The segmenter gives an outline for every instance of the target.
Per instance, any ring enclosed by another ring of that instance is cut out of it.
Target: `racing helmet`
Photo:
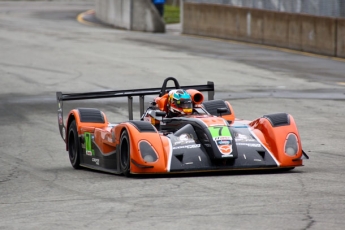
[[[167,106],[170,112],[172,112],[174,114],[180,115],[180,114],[184,115],[185,114],[191,114],[193,110],[192,100],[190,94],[186,92],[187,91],[180,89],[176,89],[178,90],[171,90],[168,95],[168,99]]]

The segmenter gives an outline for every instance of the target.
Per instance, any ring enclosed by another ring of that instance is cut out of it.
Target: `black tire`
[[[291,167],[289,168],[282,168],[281,171],[283,172],[287,172],[292,170],[296,167]]]
[[[120,167],[122,174],[128,177],[130,176],[130,141],[129,136],[127,130],[124,130],[121,135],[120,144],[119,149],[120,147]]]
[[[75,120],[73,120],[70,125],[68,132],[68,147],[69,157],[71,164],[74,167],[72,168],[79,169],[80,167],[80,161],[81,147],[78,135],[76,124]]]

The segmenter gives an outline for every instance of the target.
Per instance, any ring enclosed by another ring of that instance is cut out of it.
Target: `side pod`
[[[302,165],[302,160],[303,152],[300,138],[295,121],[291,115],[284,113],[278,113],[274,114],[266,115],[253,121],[249,124],[253,129],[253,133],[258,137],[265,146],[274,156],[278,162],[281,167],[293,167]],[[293,146],[290,148],[287,146]]]
[[[116,127],[115,136],[120,136],[125,127],[129,135],[130,149],[130,172],[135,174],[138,173],[163,173],[167,171],[168,154],[162,141],[161,136],[156,129],[151,123],[143,121],[129,121]],[[151,155],[153,157],[147,157],[147,155]]]
[[[97,109],[91,108],[77,108],[79,109],[74,109],[69,112],[67,119],[65,131],[67,132],[65,134],[66,150],[68,150],[68,133],[69,127],[72,121],[75,120],[76,122],[78,134],[80,135],[85,131],[94,132],[95,127],[96,128],[103,128],[108,126],[108,121],[106,115],[101,111]]]

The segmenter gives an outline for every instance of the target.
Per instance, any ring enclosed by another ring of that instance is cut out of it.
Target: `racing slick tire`
[[[75,120],[73,120],[70,125],[68,132],[68,147],[69,157],[71,164],[74,167],[72,168],[79,169],[80,167],[80,159],[81,147],[79,139]]]
[[[120,167],[121,171],[124,176],[129,177],[130,175],[130,141],[129,136],[127,130],[124,130],[121,135],[120,142]]]
[[[288,168],[281,168],[280,171],[283,172],[287,172],[292,170],[296,167],[290,167]]]

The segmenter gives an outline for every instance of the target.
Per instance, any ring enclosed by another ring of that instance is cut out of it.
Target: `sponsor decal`
[[[236,143],[236,145],[241,146],[256,147],[256,148],[261,147],[261,144],[257,143]]]
[[[151,118],[149,117],[144,117],[144,121],[152,123],[151,122]]]
[[[182,149],[186,148],[187,149],[200,148],[200,144],[196,144],[192,145],[188,145],[178,146],[173,147],[173,149]]]
[[[232,153],[232,145],[217,145],[220,152],[225,155],[230,155],[228,154]]]
[[[221,137],[217,137],[212,139],[215,141],[221,141],[224,140],[222,141],[232,140],[232,137],[230,136],[223,136]]]
[[[95,156],[94,149],[92,149],[92,141],[91,134],[89,132],[85,132],[84,134],[85,144],[86,155],[91,156]]]
[[[226,155],[222,155],[222,158],[231,157],[233,157],[233,154],[230,154]]]
[[[241,141],[245,142],[248,141],[248,142],[252,141],[256,141],[253,137],[249,135],[245,135],[240,133],[236,133],[235,136],[235,140],[237,141]]]
[[[181,145],[188,145],[195,144],[195,141],[192,134],[184,133],[186,134],[182,134],[178,137],[175,138],[178,140],[173,143],[174,146]]]
[[[196,142],[193,140],[190,140],[186,141],[178,141],[174,142],[174,146],[179,145],[193,144]]]
[[[230,139],[227,139],[223,140],[219,140],[215,141],[217,142],[217,145],[231,145],[231,140]]]
[[[219,149],[222,153],[227,155],[231,153],[232,151],[232,146],[230,145],[222,145],[217,147],[219,148]]]
[[[59,124],[60,126],[63,125],[63,120],[62,115],[60,112],[58,115]]]
[[[211,134],[213,139],[217,145],[218,148],[220,152],[228,157],[232,156],[232,137],[230,131],[228,127],[223,125],[224,126],[215,126],[209,127],[209,130]]]
[[[99,159],[95,158],[92,158],[92,162],[93,162],[97,165],[99,165]]]
[[[193,140],[193,136],[191,134],[185,133],[186,134],[181,134],[179,137],[180,140],[183,141]]]

